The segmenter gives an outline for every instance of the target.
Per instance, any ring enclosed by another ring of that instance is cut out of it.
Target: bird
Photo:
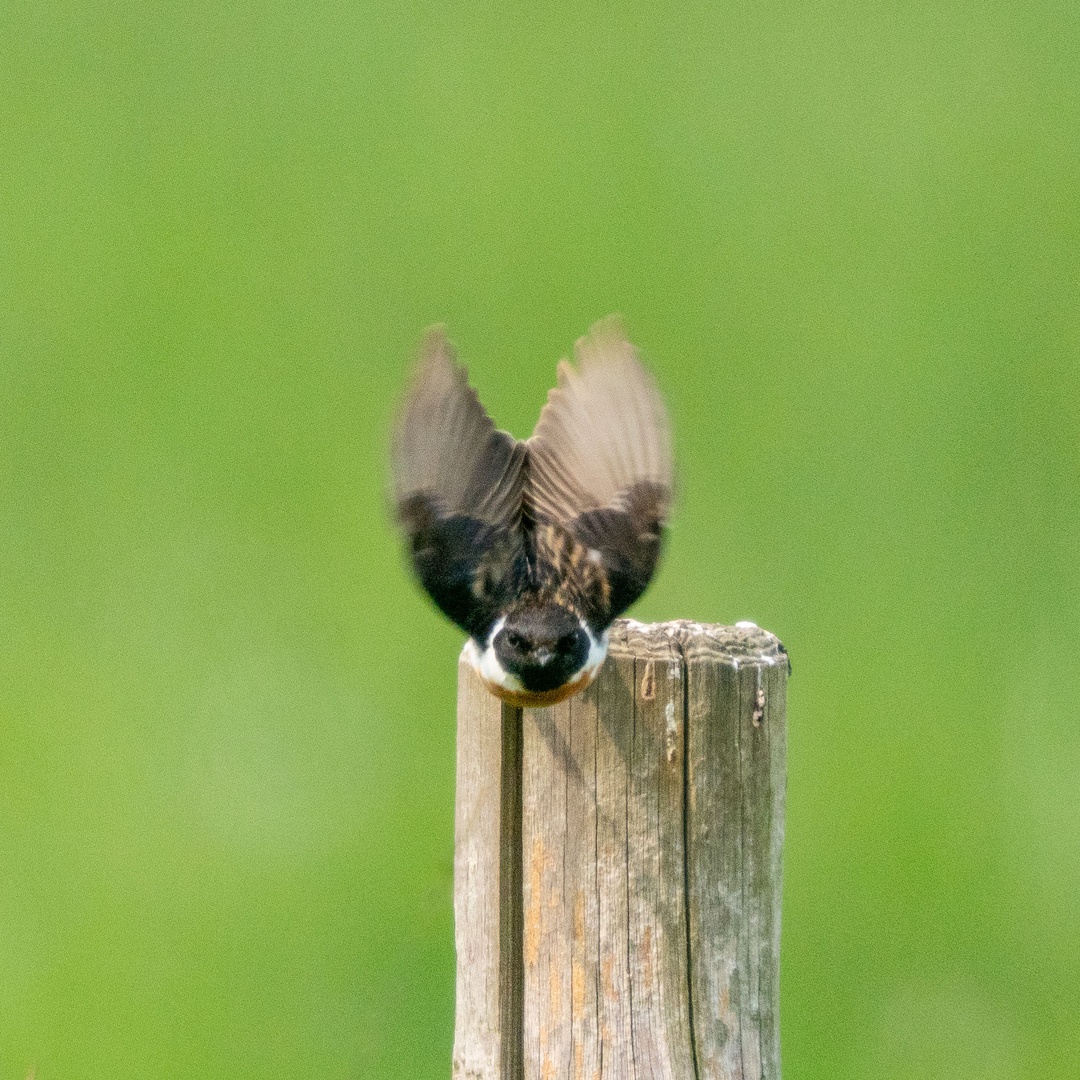
[[[496,426],[480,402],[441,324],[428,329],[422,341],[413,380],[399,415],[391,446],[394,509],[416,577],[439,609],[469,636],[462,653],[491,693],[515,706],[540,707],[554,704],[584,689],[594,679],[607,654],[611,623],[644,593],[660,560],[673,494],[673,462],[670,425],[661,395],[616,315],[595,323],[575,344],[576,366],[564,358],[531,437],[521,441]]]

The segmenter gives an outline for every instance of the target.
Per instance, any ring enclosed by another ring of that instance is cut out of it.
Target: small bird
[[[644,593],[658,563],[672,495],[671,435],[662,399],[616,316],[596,323],[574,346],[578,367],[559,361],[557,387],[550,391],[531,439],[519,441],[495,426],[469,384],[441,325],[428,330],[420,350],[418,369],[397,426],[392,451],[396,511],[419,581],[443,613],[469,635],[464,654],[492,693],[518,706],[551,705],[583,689],[594,678],[607,653],[610,623]]]

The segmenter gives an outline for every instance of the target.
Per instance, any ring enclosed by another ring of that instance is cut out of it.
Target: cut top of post
[[[661,623],[645,624],[628,619],[614,621],[610,633],[609,655],[617,658],[652,659],[663,660],[679,658],[709,660],[731,663],[736,669],[745,661],[771,666],[778,664],[789,665],[787,653],[779,638],[751,622],[744,621],[731,626],[699,623],[691,620],[675,620]]]

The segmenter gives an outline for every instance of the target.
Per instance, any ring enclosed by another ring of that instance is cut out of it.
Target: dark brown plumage
[[[419,579],[440,609],[471,636],[482,676],[502,696],[554,695],[560,688],[579,683],[584,668],[599,668],[610,623],[642,594],[656,568],[671,499],[672,467],[669,427],[660,394],[615,317],[598,322],[574,347],[579,367],[560,361],[557,387],[550,392],[532,437],[524,443],[497,429],[481,405],[440,326],[429,331],[421,349],[417,374],[403,409],[392,447],[396,509]]]

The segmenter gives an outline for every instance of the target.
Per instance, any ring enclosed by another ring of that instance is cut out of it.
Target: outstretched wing
[[[417,577],[440,609],[456,624],[481,641],[525,563],[521,518],[525,446],[496,428],[467,382],[467,371],[460,366],[441,326],[429,330],[421,347],[417,375],[400,417],[393,445],[392,458],[398,519],[406,535]]]
[[[563,360],[558,367],[558,387],[551,391],[528,446],[529,466],[527,501],[539,525],[548,524],[565,531],[602,570],[607,587],[593,591],[588,618],[600,630],[632,604],[646,588],[657,565],[672,494],[672,460],[670,430],[662,399],[615,316],[595,324],[575,345],[578,369]]]

